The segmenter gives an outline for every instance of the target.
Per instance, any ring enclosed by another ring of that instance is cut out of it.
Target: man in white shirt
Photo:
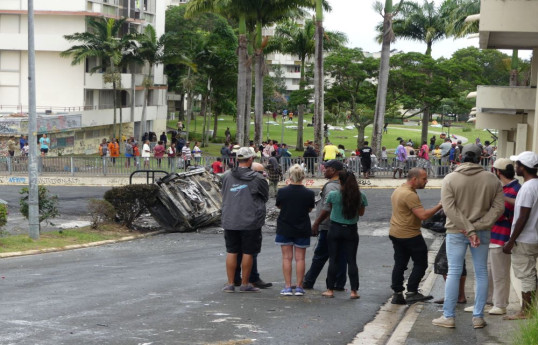
[[[149,162],[151,154],[150,144],[149,140],[146,140],[143,145],[142,151],[141,155],[144,161],[144,168],[148,168],[149,170]]]
[[[512,254],[512,266],[515,276],[521,280],[522,306],[520,312],[513,315],[505,316],[504,320],[511,320],[526,319],[530,310],[532,305],[532,301],[536,291],[537,272],[536,267],[536,261],[538,257],[538,178],[537,174],[538,168],[538,155],[529,151],[525,151],[518,155],[509,157],[511,160],[516,162],[516,172],[518,176],[522,176],[525,182],[520,189],[515,201],[514,216],[510,238],[508,242],[504,245],[503,252],[506,254]]]

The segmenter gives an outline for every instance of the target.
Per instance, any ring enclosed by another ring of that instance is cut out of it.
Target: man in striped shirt
[[[511,256],[504,254],[502,250],[505,243],[509,240],[510,236],[514,212],[514,205],[517,194],[521,186],[518,180],[514,179],[515,173],[514,163],[507,158],[502,158],[496,160],[493,166],[494,172],[503,184],[503,189],[505,204],[505,211],[492,227],[489,249],[489,260],[488,265],[489,287],[488,300],[492,300],[494,306],[489,311],[489,315],[501,315],[506,313],[510,289],[510,276]]]

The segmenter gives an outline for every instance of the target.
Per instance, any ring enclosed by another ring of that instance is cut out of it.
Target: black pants
[[[303,286],[313,287],[326,262],[329,258],[328,238],[328,230],[320,230],[316,247],[313,255],[311,267],[305,275]],[[341,251],[337,260],[336,289],[344,289],[346,282],[346,269],[347,265],[344,251]]]
[[[404,273],[410,258],[413,260],[413,269],[409,277],[407,285],[407,292],[417,292],[419,284],[424,275],[428,265],[427,258],[427,246],[422,235],[420,235],[415,237],[402,239],[391,236],[389,236],[393,244],[394,252],[394,260],[395,262],[392,273],[392,283],[391,287],[394,292],[401,292],[405,289],[403,285],[404,279]]]
[[[348,266],[348,274],[352,291],[357,291],[359,287],[359,282],[358,269],[356,259],[357,251],[359,242],[359,238],[356,224],[349,225],[331,222],[330,229],[328,233],[329,263],[327,282],[327,289],[333,290],[335,287],[338,268],[338,264],[337,260],[340,252],[345,251],[346,255],[346,259]]]

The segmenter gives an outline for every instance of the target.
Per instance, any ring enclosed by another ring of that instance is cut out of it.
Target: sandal
[[[503,317],[503,320],[519,320],[528,319],[528,315],[520,312],[512,315],[507,315]]]

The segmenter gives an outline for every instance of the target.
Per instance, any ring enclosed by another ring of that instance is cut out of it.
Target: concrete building
[[[538,22],[535,17],[538,12],[538,1],[514,0],[509,1],[499,0],[481,0],[479,35],[480,49],[506,49],[533,50],[533,56],[531,66],[531,82],[529,87],[478,86],[476,96],[477,113],[476,118],[476,127],[482,129],[498,129],[498,157],[506,157],[528,150],[538,152],[538,116],[536,112],[538,105],[537,89],[538,73]]]
[[[97,152],[99,140],[112,136],[113,111],[112,84],[103,82],[103,73],[89,74],[90,70],[98,62],[91,59],[79,65],[71,66],[71,58],[60,57],[60,53],[74,44],[65,40],[64,35],[87,31],[86,18],[103,16],[107,18],[127,18],[125,33],[129,29],[143,30],[144,26],[150,24],[154,27],[158,37],[164,33],[166,3],[158,0],[34,0],[35,18],[36,76],[37,102],[39,134],[47,132],[51,138],[52,154],[64,153],[89,154]],[[28,91],[27,0],[1,0],[0,8],[0,136],[27,134]],[[123,116],[123,135],[132,136],[139,131],[144,99],[143,82],[147,67],[140,66],[123,70],[121,76],[121,104]],[[166,99],[167,81],[163,71],[163,65],[154,67],[154,85],[149,92],[150,99],[147,109],[147,130],[165,131],[167,114]],[[119,124],[119,108],[117,118]]]

